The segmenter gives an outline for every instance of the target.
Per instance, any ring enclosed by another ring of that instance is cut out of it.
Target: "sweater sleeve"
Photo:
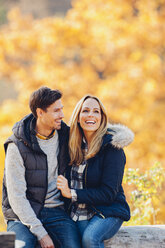
[[[102,172],[100,186],[96,188],[78,189],[76,190],[77,196],[77,202],[79,203],[83,203],[93,205],[108,205],[112,203],[116,197],[117,194],[122,183],[123,176],[124,172],[125,162],[126,161],[124,152],[122,149],[118,149],[114,148],[115,149],[107,149],[104,156],[103,163],[101,166],[102,170]]]
[[[6,178],[7,190],[8,194],[9,202],[14,212],[19,218],[22,223],[27,226],[33,234],[37,236],[38,240],[39,240],[44,237],[47,233],[41,222],[37,217],[30,204],[26,197],[26,192],[27,186],[26,188],[25,173],[25,169],[21,155],[17,147],[14,143],[10,143],[8,146],[7,151],[5,162]]]

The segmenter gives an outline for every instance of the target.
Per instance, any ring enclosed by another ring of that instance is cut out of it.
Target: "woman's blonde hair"
[[[74,164],[76,165],[80,165],[84,159],[88,159],[96,155],[100,149],[102,142],[103,135],[107,132],[107,115],[104,107],[100,100],[96,97],[91,95],[86,95],[78,102],[72,114],[70,121],[70,132],[69,145],[70,161],[70,165]],[[96,131],[93,136],[89,147],[87,152],[84,158],[84,154],[82,148],[83,131],[78,122],[80,112],[83,104],[88,98],[91,98],[96,100],[99,104],[101,112],[101,122],[100,126]]]

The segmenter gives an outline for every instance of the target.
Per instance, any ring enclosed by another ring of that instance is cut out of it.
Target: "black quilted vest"
[[[5,149],[5,153],[7,151],[7,147],[9,143],[14,142],[18,148],[21,155],[23,159],[25,168],[25,176],[27,187],[26,196],[30,203],[37,217],[44,204],[46,194],[48,185],[47,180],[47,172],[48,174],[47,165],[47,158],[45,153],[41,150],[39,146],[36,138],[34,129],[36,120],[31,113],[19,122],[14,125],[13,130],[13,135],[6,141],[4,145]],[[61,130],[58,131],[59,140],[58,169],[59,174],[64,174],[69,160],[68,147],[68,143],[69,129],[67,125],[62,122]],[[5,170],[4,172],[3,187],[2,208],[5,219],[9,220],[10,219],[19,219],[15,214],[12,209],[9,203],[8,198],[6,184]]]

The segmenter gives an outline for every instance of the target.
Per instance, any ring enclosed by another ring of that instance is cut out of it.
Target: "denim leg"
[[[81,235],[82,238],[84,231],[86,228],[89,222],[89,220],[83,220],[81,221],[77,221],[76,224],[79,231]]]
[[[82,247],[85,248],[104,248],[104,240],[108,239],[114,236],[122,225],[123,221],[119,218],[110,217],[103,219],[97,216],[94,216],[89,222],[89,223],[84,232],[82,239]]]
[[[55,207],[57,208],[45,208],[41,211],[41,215],[40,219],[42,222],[45,228],[52,239],[56,248],[80,248],[81,246],[81,242],[80,235],[78,231],[78,229],[75,223],[67,214],[64,210],[59,207]]]
[[[34,248],[36,244],[37,240],[37,239],[30,231],[27,226],[23,225],[20,221],[8,221],[7,226],[7,231],[12,231],[16,233],[16,248],[18,244],[20,246],[18,247],[30,248]],[[22,247],[21,244],[24,244]]]

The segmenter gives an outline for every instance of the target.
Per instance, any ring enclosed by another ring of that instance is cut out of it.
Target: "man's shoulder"
[[[58,129],[59,140],[60,144],[68,144],[69,136],[69,131],[70,129],[68,125],[62,121],[61,125],[61,129],[59,131]]]
[[[62,121],[61,123],[61,127],[60,131],[63,132],[69,133],[70,128],[66,123]]]
[[[12,135],[8,137],[4,144],[5,153],[9,144],[14,144],[15,143],[15,139],[16,139],[14,135],[13,133]]]

